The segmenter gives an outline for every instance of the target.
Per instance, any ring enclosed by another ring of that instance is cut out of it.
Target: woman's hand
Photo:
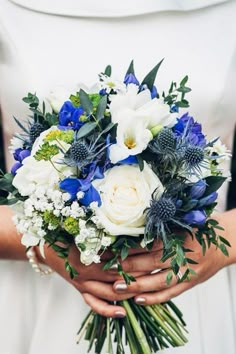
[[[133,297],[138,294],[135,292],[130,292],[127,294],[119,294],[114,290],[113,285],[114,282],[123,278],[115,272],[111,271],[105,271],[102,269],[105,263],[105,260],[110,258],[111,254],[105,254],[101,263],[88,266],[82,264],[79,259],[79,252],[75,246],[72,245],[69,256],[69,263],[78,271],[79,275],[72,280],[69,276],[68,272],[65,270],[64,261],[58,257],[54,250],[45,246],[45,254],[46,258],[42,259],[37,249],[37,255],[41,262],[46,264],[49,266],[70,283],[81,293],[86,303],[96,312],[107,317],[124,317],[126,314],[124,307],[111,305],[107,301],[117,301],[127,299]],[[132,276],[137,277],[146,274],[143,272],[132,272]],[[132,252],[138,253],[143,252],[143,250],[141,249]]]
[[[233,211],[222,214],[218,220],[220,225],[224,227],[225,231],[223,235],[231,244],[233,248],[229,249],[230,257],[224,256],[221,251],[212,245],[207,251],[205,256],[203,256],[201,247],[197,241],[189,236],[186,236],[185,247],[194,250],[190,257],[197,262],[197,265],[191,265],[191,268],[196,272],[197,276],[192,276],[190,280],[187,280],[182,283],[178,283],[178,279],[174,276],[170,285],[166,285],[166,277],[170,267],[170,262],[169,260],[164,263],[160,261],[162,255],[162,251],[154,251],[139,255],[128,257],[123,263],[123,268],[126,272],[141,271],[148,272],[149,275],[141,276],[137,278],[137,281],[132,283],[128,286],[122,281],[119,280],[114,283],[114,290],[120,294],[127,294],[139,293],[135,297],[136,304],[149,305],[157,303],[165,302],[198,284],[205,281],[216,273],[222,268],[232,263],[236,262],[236,244],[233,238],[236,230],[235,219],[235,210]],[[155,274],[150,274],[154,269],[161,269],[162,271]],[[181,273],[184,274],[185,269],[181,269]]]

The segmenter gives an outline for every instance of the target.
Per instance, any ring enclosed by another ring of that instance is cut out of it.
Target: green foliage
[[[192,90],[190,88],[185,85],[188,81],[188,76],[185,76],[181,81],[179,85],[178,86],[176,82],[172,82],[171,84],[167,96],[164,91],[163,94],[164,102],[171,106],[174,104],[178,107],[181,108],[187,108],[189,107],[189,103],[184,96]]]
[[[49,142],[45,142],[35,154],[34,157],[37,161],[45,160],[43,161],[49,161],[55,156],[59,153],[59,149],[57,145],[50,145]]]
[[[87,93],[82,89],[80,89],[79,93],[79,97],[81,105],[86,113],[87,113],[88,117],[93,111],[93,104],[91,99]]]
[[[147,87],[151,90],[152,90],[156,77],[158,71],[164,59],[164,57],[151,71],[147,74],[143,80],[141,85],[147,85]]]
[[[134,67],[134,61],[132,60],[127,70],[126,75],[131,74],[135,75],[133,74],[135,74]]]
[[[71,97],[69,97],[74,107],[79,107],[81,103],[80,102],[79,94],[77,91],[75,95],[74,96],[73,94],[69,96]]]
[[[109,65],[105,68],[104,73],[104,74],[110,77],[112,73],[112,69],[111,65]]]

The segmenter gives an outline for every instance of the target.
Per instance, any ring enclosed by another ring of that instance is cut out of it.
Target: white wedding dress
[[[73,88],[78,82],[91,83],[97,79],[96,75],[108,64],[112,64],[115,76],[122,77],[131,59],[135,59],[137,76],[141,78],[153,66],[165,56],[165,60],[157,77],[157,85],[160,91],[167,88],[171,80],[179,80],[186,74],[190,76],[189,84],[193,90],[189,97],[191,105],[190,111],[197,120],[203,123],[209,137],[221,136],[230,149],[236,117],[236,98],[235,94],[236,74],[236,1],[210,0],[132,0],[127,1],[89,0],[65,0],[55,1],[18,0],[12,1],[0,0],[0,100],[4,123],[5,144],[9,144],[9,139],[16,128],[13,123],[12,115],[24,119],[27,113],[26,106],[20,99],[29,91],[37,92],[40,97],[47,95],[51,88],[61,85]],[[26,262],[0,261],[0,354],[85,354],[87,345],[83,343],[78,347],[75,343],[75,333],[88,310],[79,293],[56,274],[46,278],[41,278],[31,270]],[[221,271],[208,281],[178,297],[175,301],[183,311],[190,332],[188,344],[184,348],[168,349],[163,353],[198,354],[236,354],[236,266]],[[223,210],[226,191],[222,190],[219,209]]]

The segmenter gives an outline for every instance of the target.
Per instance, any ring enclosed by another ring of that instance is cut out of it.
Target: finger
[[[126,312],[124,308],[120,306],[112,305],[108,304],[107,302],[100,299],[88,293],[83,293],[85,294],[82,294],[85,301],[92,309],[92,310],[101,315],[107,317],[111,317],[122,318],[126,316]]]
[[[93,295],[101,299],[111,301],[119,301],[134,297],[138,293],[121,294],[117,294],[114,290],[112,285],[110,284],[100,282],[96,281],[86,281],[81,286],[81,283],[78,287],[75,283],[75,287],[77,287],[81,293],[88,293]]]
[[[181,294],[195,285],[195,283],[190,281],[191,282],[185,282],[181,283],[162,291],[150,293],[144,293],[139,295],[134,298],[135,302],[140,305],[152,305],[169,301],[171,299]]]
[[[129,255],[141,254],[149,252],[146,247],[144,248],[140,246],[136,248],[133,248],[129,249]],[[163,245],[161,241],[155,241],[154,243],[151,251],[157,251],[163,249]],[[108,260],[114,257],[114,253],[110,252],[112,251],[107,250],[102,256],[102,260]]]
[[[135,272],[151,272],[156,269],[162,269],[169,268],[170,266],[170,259],[163,263],[161,260],[162,254],[162,250],[158,250],[160,251],[151,252],[147,252],[144,254],[127,257],[123,262],[121,262],[123,270],[128,273]]]
[[[114,283],[113,287],[115,292],[118,293],[127,293],[125,294],[132,293],[139,293],[155,291],[160,291],[167,288],[177,284],[178,280],[176,277],[172,277],[171,283],[167,285],[167,275],[170,271],[164,271],[162,272],[157,273],[159,274],[152,275],[148,275],[137,278],[135,282],[133,282],[129,285],[128,285],[123,281],[118,281]]]

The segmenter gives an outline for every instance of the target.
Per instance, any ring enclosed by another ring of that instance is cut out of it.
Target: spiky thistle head
[[[40,123],[37,122],[33,124],[30,127],[29,133],[30,141],[33,144],[37,138],[38,138],[43,131],[45,131],[45,127]]]
[[[159,149],[164,152],[171,150],[172,152],[175,148],[175,138],[174,134],[170,128],[163,128],[159,133],[156,138],[156,141],[159,146]]]
[[[191,167],[199,166],[199,165],[204,159],[204,150],[202,147],[198,146],[190,146],[185,149],[183,160]]]
[[[84,142],[78,141],[76,141],[72,143],[70,150],[70,156],[72,160],[76,163],[80,163],[87,159],[89,155],[89,149],[88,145]]]

